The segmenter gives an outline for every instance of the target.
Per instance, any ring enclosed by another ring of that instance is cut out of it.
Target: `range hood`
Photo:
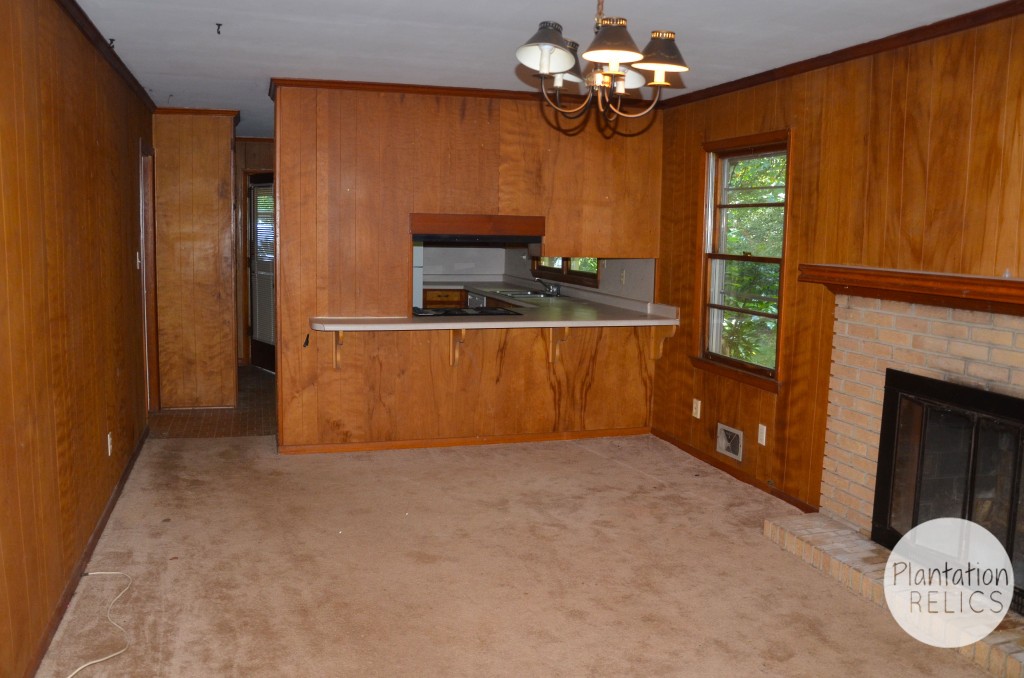
[[[540,243],[545,231],[545,218],[541,216],[522,216],[466,214],[420,213],[410,213],[410,232],[414,241],[428,243],[469,244],[523,244]]]

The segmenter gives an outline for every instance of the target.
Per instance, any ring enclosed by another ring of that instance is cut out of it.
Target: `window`
[[[775,139],[770,145],[753,146],[748,142],[738,149],[739,144],[710,148],[709,166],[706,253],[705,358],[722,362],[773,378],[776,374],[780,287],[783,258],[783,238],[786,219],[787,145]]]
[[[597,287],[599,283],[598,268],[598,259],[591,257],[574,258],[552,257],[536,257],[533,261],[533,272],[537,277],[547,279],[590,287]]]

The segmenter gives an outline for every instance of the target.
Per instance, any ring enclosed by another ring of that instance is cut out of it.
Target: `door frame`
[[[246,337],[244,342],[247,364],[256,364],[258,356],[272,365],[271,371],[276,372],[276,345],[270,345],[263,342],[256,342],[253,337],[252,271],[251,264],[253,252],[251,246],[255,235],[252,231],[250,211],[251,197],[251,189],[254,177],[269,176],[271,184],[276,187],[276,174],[274,170],[245,170],[244,177],[243,223],[243,229],[245,262],[244,266],[246,281],[244,286],[245,318]],[[275,292],[273,298],[275,317],[277,309],[276,286],[277,271],[275,246]],[[276,212],[276,189],[275,191],[275,214]],[[261,365],[256,365],[263,369],[268,369]]]
[[[152,145],[140,139],[139,160],[139,196],[140,226],[139,263],[143,309],[143,343],[147,411],[151,413],[161,410],[160,398],[156,285],[156,263],[155,240],[156,234],[155,205],[155,152]]]

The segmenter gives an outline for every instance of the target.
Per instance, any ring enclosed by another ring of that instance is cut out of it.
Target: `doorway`
[[[275,372],[275,257],[276,247],[274,191],[274,178],[272,173],[248,174],[248,228],[250,281],[249,286],[251,330],[250,341],[251,363],[255,366]]]

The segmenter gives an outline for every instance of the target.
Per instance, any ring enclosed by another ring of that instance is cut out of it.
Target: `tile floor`
[[[150,438],[193,438],[259,436],[277,434],[275,374],[250,366],[243,366],[239,368],[238,385],[238,406],[234,408],[210,408],[165,410],[150,415]]]

